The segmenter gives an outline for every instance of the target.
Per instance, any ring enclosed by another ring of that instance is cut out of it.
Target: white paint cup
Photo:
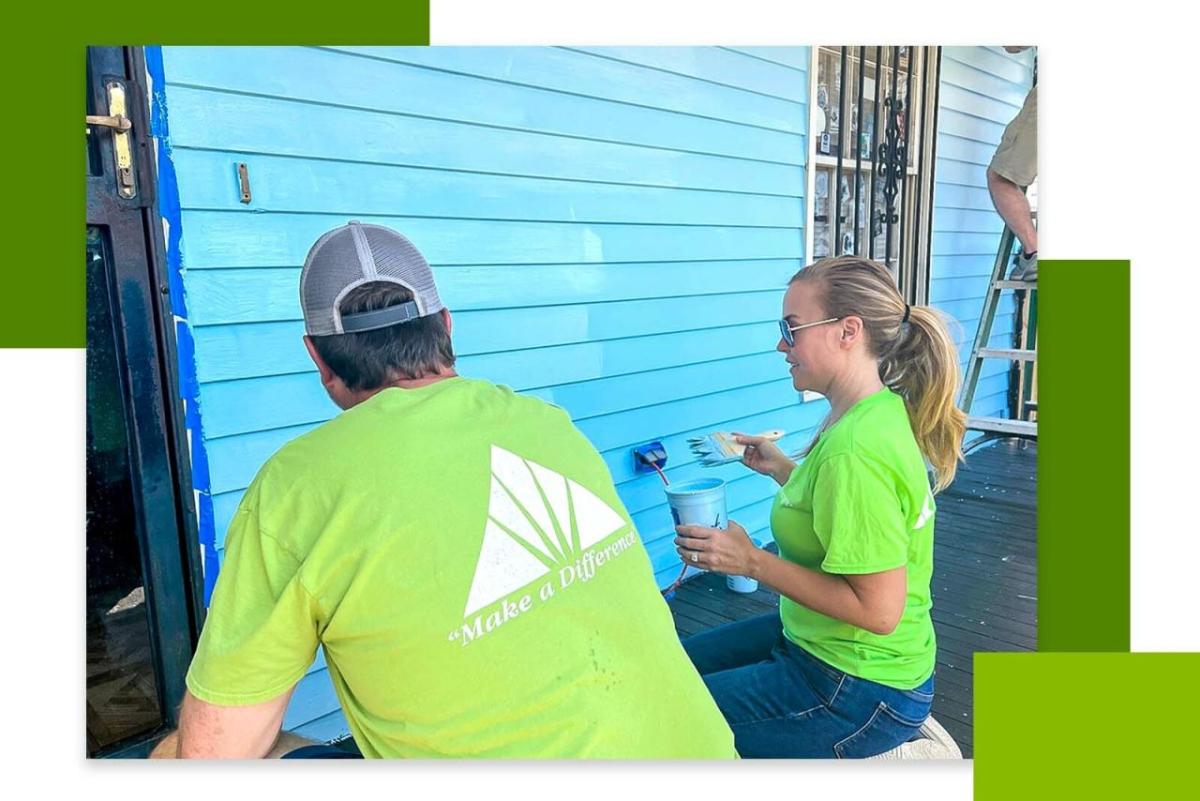
[[[718,478],[704,478],[690,481],[667,485],[665,489],[669,506],[676,525],[698,525],[722,529],[727,527],[726,495],[725,482]]]
[[[758,582],[752,578],[741,576],[729,575],[727,578],[727,586],[731,591],[739,593],[754,593],[758,588]]]
[[[725,482],[717,478],[705,478],[665,486],[669,506],[676,525],[698,525],[722,529],[727,527],[728,520],[727,515]],[[740,593],[752,593],[758,589],[758,582],[748,577],[729,575],[727,579],[727,587],[732,591]]]

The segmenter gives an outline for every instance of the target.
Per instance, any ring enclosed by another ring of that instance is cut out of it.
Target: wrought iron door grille
[[[814,239],[812,258],[849,254],[865,256],[888,265],[910,302],[926,302],[930,242],[938,78],[941,48],[909,46],[819,47],[816,80],[817,87],[814,136],[818,137],[813,221]]]

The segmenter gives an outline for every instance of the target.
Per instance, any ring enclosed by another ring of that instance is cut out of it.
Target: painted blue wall
[[[240,495],[262,463],[282,444],[334,415],[302,346],[297,284],[303,256],[318,234],[349,219],[377,222],[403,230],[432,262],[443,298],[455,314],[459,371],[503,383],[563,406],[604,456],[652,558],[660,585],[670,583],[679,567],[658,477],[634,475],[629,448],[648,439],[665,440],[673,482],[701,474],[684,443],[688,437],[716,429],[787,429],[786,447],[802,447],[826,404],[800,404],[775,346],[782,287],[803,259],[809,81],[807,48],[203,48],[163,47],[158,93],[171,124],[164,154],[178,181],[179,259],[200,409],[198,452],[206,454],[212,505],[211,533],[217,554]],[[347,731],[320,658],[294,697],[284,725],[326,740]],[[734,465],[708,472],[729,479],[730,514],[765,542],[773,483]],[[248,164],[253,201],[239,203],[236,163]]]
[[[1004,224],[992,207],[986,183],[986,170],[1007,123],[1017,114],[1032,83],[1033,61],[1032,53],[1008,54],[1001,48],[969,47],[947,47],[943,49],[937,136],[930,301],[958,321],[955,337],[965,372]],[[1009,361],[987,360],[984,365],[971,410],[974,415],[1008,417]],[[1011,347],[1014,318],[1014,293],[1004,292],[988,343],[993,347]]]

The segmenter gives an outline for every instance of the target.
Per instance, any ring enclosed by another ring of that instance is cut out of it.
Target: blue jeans
[[[813,656],[783,636],[779,614],[771,613],[702,632],[683,641],[684,647],[734,733],[737,752],[744,758],[858,758],[881,754],[913,738],[931,710],[934,681],[932,676],[916,689],[904,691],[844,673]]]
[[[284,759],[364,759],[355,745],[352,751],[337,746],[325,744],[315,744],[298,748],[284,754],[279,758]]]

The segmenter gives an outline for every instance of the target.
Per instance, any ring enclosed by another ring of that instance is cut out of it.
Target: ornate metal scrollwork
[[[878,163],[879,174],[883,179],[883,193],[885,201],[885,210],[883,214],[883,221],[890,225],[899,222],[895,209],[896,197],[900,192],[907,164],[907,131],[902,131],[901,118],[903,114],[905,101],[897,98],[887,97],[884,102],[885,110],[885,141],[879,144]]]

